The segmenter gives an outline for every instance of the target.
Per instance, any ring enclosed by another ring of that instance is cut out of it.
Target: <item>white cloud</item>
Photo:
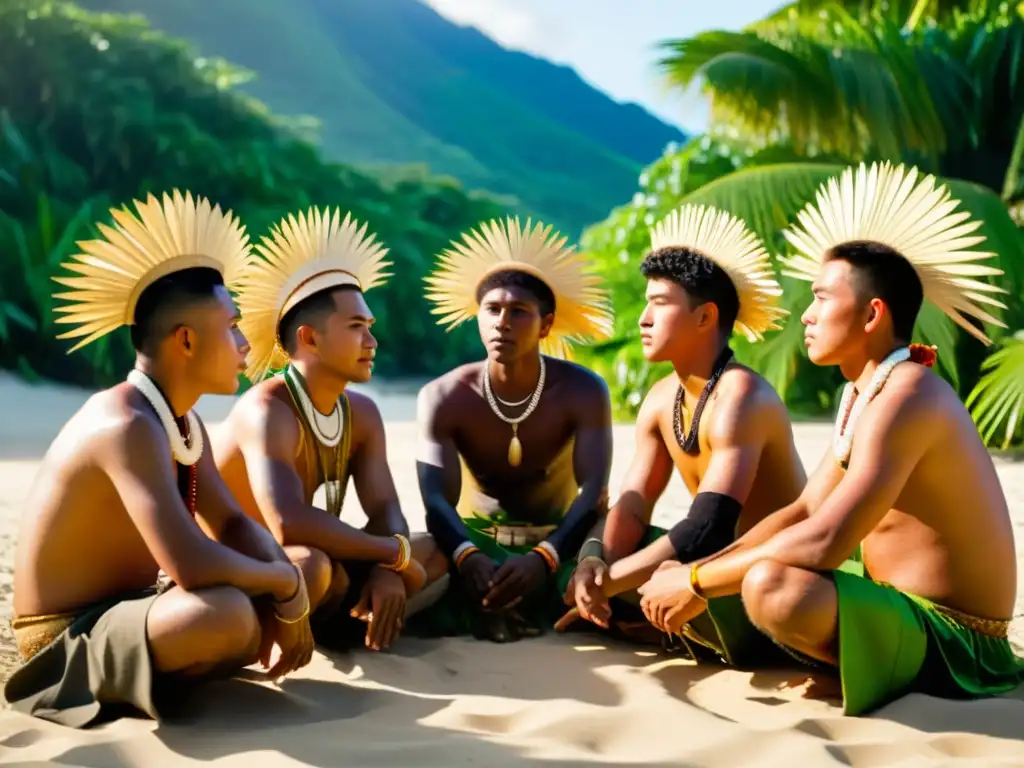
[[[558,38],[558,20],[540,9],[532,2],[521,0],[422,0],[446,17],[458,23],[476,27],[504,46],[540,55],[549,55],[551,46]]]

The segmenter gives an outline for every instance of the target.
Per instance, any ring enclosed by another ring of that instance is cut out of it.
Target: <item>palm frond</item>
[[[947,147],[946,130],[928,84],[942,81],[923,77],[914,47],[907,45],[897,24],[883,23],[868,29],[849,16],[823,39],[801,30],[769,37],[763,33],[710,31],[685,40],[666,41],[659,66],[668,83],[685,89],[700,78],[711,99],[712,125],[765,143],[787,136],[810,155],[818,151],[835,151],[858,160],[871,148],[887,157],[900,157],[908,150],[933,158]],[[937,57],[930,64],[944,72],[946,64]]]
[[[998,445],[1004,449],[1009,448],[1024,429],[1024,331],[1020,331],[982,363],[982,375],[965,402],[972,415],[986,444],[991,444],[999,431],[1003,432]]]

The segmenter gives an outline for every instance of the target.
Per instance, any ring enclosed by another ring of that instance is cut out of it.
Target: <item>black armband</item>
[[[679,561],[685,563],[706,557],[717,552],[734,541],[736,527],[742,508],[742,504],[730,496],[714,492],[701,492],[696,495],[686,517],[670,529],[667,535]]]

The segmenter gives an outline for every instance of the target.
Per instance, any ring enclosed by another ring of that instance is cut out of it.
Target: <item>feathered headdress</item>
[[[162,277],[191,268],[208,267],[220,271],[228,287],[233,287],[250,256],[248,235],[238,220],[203,198],[176,191],[157,200],[151,193],[145,203],[135,200],[136,217],[126,208],[111,210],[115,226],[96,225],[106,239],[77,242],[82,252],[71,257],[74,261],[61,265],[80,276],[52,278],[71,291],[54,294],[53,298],[70,303],[55,308],[56,323],[77,325],[74,329],[58,335],[59,339],[85,337],[68,351],[73,352],[123,325],[132,325],[138,299],[146,288]]]
[[[519,270],[538,278],[552,290],[555,298],[555,318],[549,334],[540,344],[543,354],[571,359],[571,343],[607,338],[612,331],[613,317],[606,291],[599,286],[600,278],[586,270],[586,259],[572,247],[565,248],[566,238],[539,222],[531,228],[530,219],[523,228],[517,216],[503,221],[494,219],[463,235],[462,242],[455,242],[439,256],[439,263],[434,273],[426,278],[429,291],[426,297],[436,303],[432,313],[444,316],[438,322],[452,328],[479,313],[476,290],[493,273],[508,270]]]
[[[687,204],[675,210],[654,226],[651,232],[651,252],[670,247],[680,247],[699,253],[717,265],[728,275],[738,295],[739,310],[735,325],[750,341],[760,340],[768,329],[779,329],[778,321],[789,313],[777,303],[782,290],[774,276],[769,255],[760,239],[737,217],[712,207]]]
[[[238,303],[242,318],[239,325],[250,345],[246,374],[253,383],[261,381],[268,371],[286,366],[289,359],[279,339],[279,323],[286,313],[304,299],[325,289],[352,284],[364,292],[383,283],[391,275],[382,271],[392,263],[383,261],[388,251],[369,234],[365,223],[361,225],[348,213],[341,219],[339,211],[311,209],[305,214],[289,215],[272,229],[270,237],[263,236],[255,249],[263,258],[251,260],[241,280]]]
[[[960,203],[933,175],[920,176],[917,168],[894,167],[887,163],[846,168],[838,179],[833,177],[821,186],[816,194],[817,204],[809,203],[797,217],[801,228],[792,227],[783,234],[797,251],[797,255],[779,260],[788,267],[782,273],[808,281],[815,280],[825,254],[835,246],[856,241],[872,241],[886,246],[902,255],[915,270],[922,284],[924,296],[969,333],[986,344],[992,341],[964,318],[964,314],[1001,327],[1006,326],[976,303],[1005,308],[1004,304],[987,295],[1007,291],[974,278],[989,275],[1003,275],[1001,268],[971,263],[994,257],[994,253],[968,249],[986,240],[983,235],[970,235],[981,226],[981,221],[969,221],[969,211],[953,212]]]

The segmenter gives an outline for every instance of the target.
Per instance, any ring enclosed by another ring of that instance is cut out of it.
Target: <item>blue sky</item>
[[[689,131],[704,130],[708,112],[699,91],[666,93],[659,82],[655,65],[659,40],[686,37],[707,29],[738,29],[784,4],[779,0],[587,0],[423,0],[453,21],[475,26],[506,47],[526,51],[574,67],[583,78],[618,100],[638,102],[660,117]]]

